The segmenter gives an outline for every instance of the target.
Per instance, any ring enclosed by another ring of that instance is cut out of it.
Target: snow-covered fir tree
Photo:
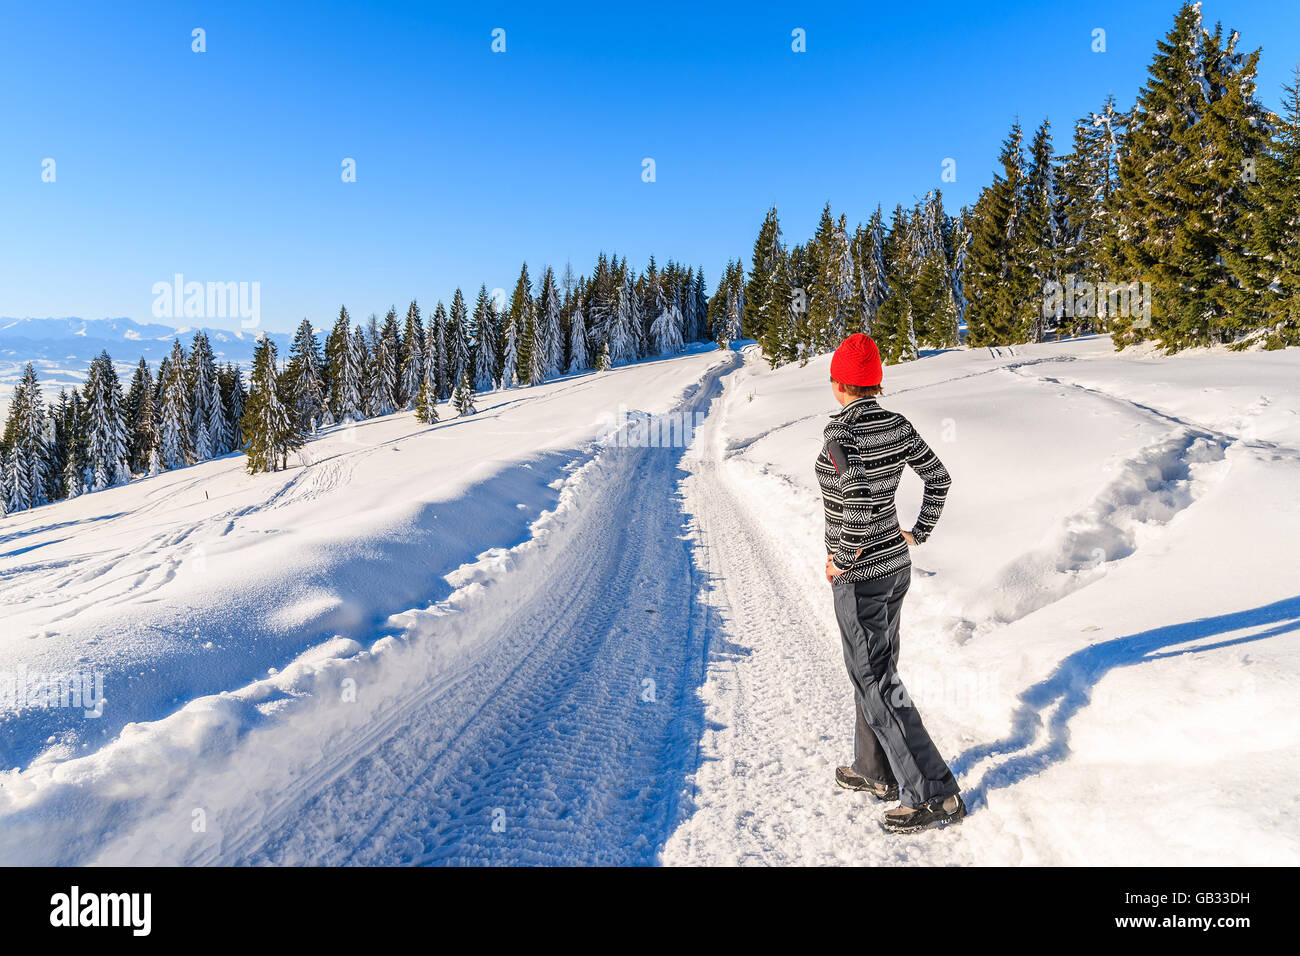
[[[1063,309],[1059,307],[1055,315],[1049,317],[1044,314],[1043,302],[1049,284],[1058,281],[1060,226],[1062,214],[1057,186],[1055,161],[1049,121],[1045,120],[1037,129],[1031,145],[1025,186],[1024,207],[1020,223],[1018,256],[1028,262],[1030,284],[1038,296],[1027,303],[1028,313],[1022,320],[1026,327],[1022,337],[1041,342],[1048,331],[1055,331],[1063,317]]]
[[[496,387],[496,370],[499,362],[498,353],[495,308],[485,284],[481,284],[473,314],[473,378],[476,389],[482,392],[491,390]]]
[[[505,313],[503,317],[502,346],[499,364],[501,371],[500,385],[504,388],[512,388],[520,384],[518,375],[519,363],[519,329],[516,318],[516,311],[513,305]]]
[[[555,377],[563,371],[564,346],[561,305],[554,271],[548,266],[545,272],[538,307],[538,325],[539,355],[533,366],[539,370],[543,380]]]
[[[253,474],[286,468],[289,453],[302,446],[303,440],[302,432],[287,409],[279,392],[275,345],[269,337],[262,336],[255,350],[249,395],[240,425],[243,437],[248,471]]]
[[[136,368],[126,395],[125,408],[128,431],[128,459],[131,472],[147,474],[158,438],[157,422],[154,398],[155,388],[153,378],[146,359],[142,357]]]
[[[589,352],[586,329],[580,298],[570,322],[569,343],[569,361],[567,372],[573,373],[585,370],[591,367],[591,359]]]
[[[426,340],[429,344],[429,358],[433,366],[433,372],[439,399],[446,399],[449,395],[453,384],[449,377],[449,368],[450,358],[447,340],[447,318],[445,305],[439,300],[429,321],[429,326],[426,332]]]
[[[1007,344],[1023,340],[1021,317],[1025,314],[1027,303],[1038,304],[1042,301],[1033,293],[1032,278],[1027,264],[1017,260],[1015,254],[1020,247],[1020,220],[1024,205],[1025,180],[1021,125],[1016,121],[1003,145],[999,160],[1001,172],[995,174],[993,183],[982,191],[972,213],[972,238],[966,265],[967,321],[967,342],[972,345]]]
[[[1242,171],[1267,151],[1271,124],[1255,93],[1258,50],[1248,54],[1237,52],[1237,34],[1205,30],[1199,2],[1183,4],[1148,69],[1148,79],[1131,112],[1119,158],[1119,184],[1114,196],[1116,232],[1107,249],[1117,280],[1154,282],[1160,303],[1152,316],[1108,315],[1103,322],[1119,346],[1151,338],[1168,350],[1228,341],[1246,331],[1260,291],[1250,277],[1257,270],[1250,250],[1253,218],[1247,213],[1256,186]]]
[[[652,324],[650,333],[654,354],[669,355],[679,353],[683,346],[681,313],[675,296],[668,298],[661,285],[656,296],[656,316]]]
[[[449,353],[449,374],[454,375],[453,381],[458,382],[462,374],[474,375],[471,360],[472,330],[469,323],[468,309],[459,286],[454,292],[448,316],[447,346]]]
[[[84,390],[89,444],[89,465],[92,471],[91,490],[98,490],[129,481],[127,437],[124,415],[124,401],[117,373],[111,359],[105,349],[91,364]]]
[[[507,341],[503,342],[503,387],[530,384],[531,360],[531,340],[534,306],[528,269],[525,261],[513,290],[507,314],[505,334]]]
[[[176,469],[190,462],[192,454],[190,421],[191,417],[190,391],[186,373],[187,359],[178,339],[174,339],[172,351],[160,369],[159,432],[159,449],[162,466],[166,469]]]
[[[454,404],[460,417],[476,414],[476,408],[474,402],[474,389],[471,381],[468,368],[461,375],[454,397]]]
[[[374,373],[371,379],[370,415],[375,416],[390,414],[397,409],[398,364],[400,352],[400,339],[395,306],[386,313],[382,326],[372,345],[372,361]]]
[[[347,309],[343,307],[326,341],[325,352],[326,376],[328,380],[330,411],[335,422],[353,422],[362,417],[361,370]]]
[[[89,446],[85,408],[79,392],[73,390],[70,395],[66,411],[63,429],[67,446],[67,456],[62,476],[64,496],[69,499],[77,497],[85,492],[88,486],[89,460]]]
[[[229,434],[229,451],[242,450],[243,444],[239,426],[247,398],[247,391],[244,383],[242,370],[232,363],[228,363],[221,378],[222,397]]]
[[[47,423],[39,385],[33,364],[28,362],[22,377],[12,393],[3,444],[7,460],[5,493],[7,510],[11,513],[42,505],[48,500],[47,470],[48,466]]]
[[[414,408],[417,420],[424,424],[432,424],[439,420],[437,409],[438,397],[437,386],[432,365],[426,363],[423,379],[418,390]]]
[[[356,414],[347,420],[360,421],[372,414],[374,371],[375,367],[365,331],[359,326],[353,329],[351,340],[352,360],[358,370],[358,403]]]
[[[879,309],[888,298],[891,291],[887,282],[884,258],[884,237],[883,212],[878,204],[865,229],[861,232],[859,240],[858,285],[863,321],[861,331],[873,334]]]
[[[401,370],[397,392],[398,406],[405,410],[413,409],[419,391],[424,379],[425,347],[422,319],[417,302],[413,299],[408,308],[405,327],[402,339]]]
[[[634,277],[630,268],[624,263],[621,283],[618,289],[617,300],[610,321],[605,344],[612,364],[619,364],[636,359],[638,350],[638,332],[642,319],[640,312],[639,299],[636,293]]]
[[[1253,203],[1250,215],[1253,226],[1252,250],[1255,263],[1252,286],[1259,292],[1260,326],[1265,347],[1273,349],[1300,344],[1300,66],[1299,62],[1292,74],[1292,81],[1284,86],[1282,108],[1275,122],[1276,138],[1258,164],[1258,189],[1252,193]]]
[[[212,456],[218,457],[226,454],[233,450],[232,445],[233,439],[232,430],[227,417],[218,374],[210,379],[207,406],[209,411],[208,432],[212,448]]]
[[[215,450],[209,426],[211,416],[208,400],[212,392],[211,383],[216,373],[215,356],[207,336],[201,329],[195,333],[189,356],[189,365],[187,376],[190,398],[190,430],[193,461],[203,461],[212,457]]]
[[[290,356],[284,373],[286,398],[290,412],[299,428],[305,432],[310,432],[320,425],[325,406],[325,387],[322,358],[315,331],[308,319],[304,318],[298,327],[290,347]],[[214,446],[218,445],[214,438]]]

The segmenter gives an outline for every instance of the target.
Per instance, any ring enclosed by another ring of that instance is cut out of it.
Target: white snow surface
[[[1300,862],[1296,818],[1300,605],[1295,541],[1300,540],[1300,352],[1119,354],[1100,338],[997,350],[952,350],[887,370],[885,405],[907,415],[948,465],[955,483],[937,532],[918,550],[903,624],[901,674],[973,810],[962,826],[899,838],[880,829],[881,804],[834,786],[833,769],[851,757],[852,698],[824,576],[821,503],[811,465],[829,411],[828,357],[771,372],[755,351],[702,351],[480,397],[478,415],[422,427],[407,412],[323,432],[286,473],[249,477],[235,455],[0,520],[0,766],[0,862],[169,864],[652,863],[683,864],[1293,864]],[[104,713],[4,703],[4,677],[28,674],[102,673]],[[625,408],[700,424],[691,448],[649,446],[608,425]],[[900,516],[916,513],[921,485],[909,473],[900,492]]]

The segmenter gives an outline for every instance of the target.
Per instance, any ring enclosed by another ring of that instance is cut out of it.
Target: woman
[[[832,391],[841,409],[827,424],[816,468],[825,506],[826,578],[831,584],[847,669],[855,691],[854,762],[836,770],[837,783],[849,789],[865,791],[882,800],[899,799],[901,805],[884,813],[884,827],[893,832],[906,832],[953,823],[966,816],[966,808],[953,775],[930,738],[897,673],[900,613],[911,575],[910,548],[925,542],[939,519],[951,481],[947,470],[905,417],[877,405],[884,373],[877,346],[872,338],[860,333],[845,338],[834,354],[830,367]],[[910,466],[926,483],[921,513],[910,532],[900,530],[894,499],[904,465]]]

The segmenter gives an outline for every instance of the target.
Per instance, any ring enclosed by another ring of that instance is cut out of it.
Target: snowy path
[[[673,865],[802,865],[898,862],[933,849],[934,844],[960,846],[952,832],[905,838],[884,834],[874,820],[882,806],[833,785],[834,768],[849,751],[845,746],[852,726],[852,695],[830,606],[829,586],[812,577],[796,577],[760,514],[740,496],[728,473],[721,416],[714,414],[699,433],[699,455],[684,486],[709,578],[716,584],[711,600],[716,629],[705,696],[710,722],[701,746],[703,758],[695,783],[699,796],[695,813],[671,836],[662,861]]]
[[[336,744],[319,765],[278,793],[270,806],[250,804],[228,820],[226,837],[194,847],[185,862],[355,864],[438,863],[649,863],[680,816],[679,797],[694,766],[704,710],[696,692],[703,679],[707,636],[678,490],[682,449],[608,446],[581,474],[582,501],[524,562],[488,586],[461,613],[482,641],[468,663],[377,709],[363,730]],[[694,416],[706,408],[728,366],[718,366],[691,390],[677,413]]]

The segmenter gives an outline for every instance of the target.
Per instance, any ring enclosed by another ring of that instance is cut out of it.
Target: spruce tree
[[[702,267],[695,273],[694,300],[695,326],[690,337],[692,341],[703,341],[709,339],[708,318],[708,300],[707,287]]]
[[[65,498],[65,490],[63,480],[63,472],[67,465],[69,453],[69,437],[66,427],[69,400],[66,388],[61,388],[57,401],[47,408],[47,424],[46,433],[51,439],[48,443],[48,451],[45,483],[47,500],[56,501]]]
[[[965,293],[966,260],[969,253],[971,236],[968,224],[970,217],[970,210],[964,206],[951,230],[951,265],[949,278],[951,299],[953,304],[953,317],[955,338],[952,344],[958,344],[965,326],[967,301]]]
[[[516,311],[513,303],[503,316],[502,350],[499,363],[501,371],[500,385],[504,388],[511,388],[519,385],[519,330],[516,320]]]
[[[474,345],[472,350],[475,388],[480,391],[489,391],[496,387],[496,370],[499,364],[495,308],[485,284],[481,284],[473,314]]]
[[[447,398],[450,393],[449,366],[450,359],[447,344],[446,326],[447,322],[446,308],[439,299],[426,331],[426,340],[429,350],[428,358],[432,366],[437,395],[440,400]]]
[[[79,391],[73,390],[70,394],[64,425],[64,431],[68,448],[67,462],[64,468],[63,479],[65,497],[70,499],[85,493],[89,486],[91,475],[89,464],[89,445],[88,426],[84,404]]]
[[[1062,312],[1052,316],[1050,325],[1042,304],[1050,283],[1059,282],[1058,264],[1059,230],[1062,211],[1057,189],[1055,163],[1049,122],[1045,119],[1036,131],[1030,150],[1030,159],[1025,182],[1024,206],[1017,237],[1018,243],[1011,254],[1027,268],[1027,281],[1035,293],[1023,305],[1027,312],[1019,317],[1016,340],[1043,341],[1047,332],[1056,330],[1063,316]]]
[[[402,342],[401,370],[397,396],[399,407],[405,410],[413,409],[424,378],[425,351],[424,330],[418,303],[414,299],[409,305]]]
[[[436,392],[436,384],[427,373],[418,390],[415,405],[416,420],[426,425],[435,423],[439,420],[436,406],[438,400]]]
[[[1087,283],[1089,288],[1102,281],[1107,281],[1112,272],[1107,257],[1107,248],[1115,238],[1114,197],[1118,175],[1117,164],[1128,116],[1117,109],[1113,95],[1107,97],[1100,113],[1091,113],[1077,121],[1074,128],[1071,152],[1064,157],[1059,170],[1059,188],[1062,211],[1059,230],[1058,265],[1059,280],[1071,296],[1072,306],[1061,319],[1061,327],[1065,334],[1076,335],[1097,331],[1099,327],[1092,296],[1078,296],[1079,302],[1073,302],[1075,286]]]
[[[539,373],[542,381],[551,378],[562,372],[564,346],[561,317],[561,304],[554,271],[548,266],[545,271],[538,303],[537,334],[539,355],[533,360],[533,366]]]
[[[142,474],[147,473],[157,439],[157,425],[154,398],[154,382],[146,359],[142,357],[135,370],[125,401],[125,411],[128,429],[128,459],[131,472]]]
[[[920,213],[908,214],[900,204],[894,209],[889,236],[885,244],[886,276],[891,293],[878,311],[875,338],[883,360],[887,363],[913,360],[918,356],[917,318],[914,305],[915,288],[920,270],[921,246]]]
[[[888,285],[884,260],[884,237],[883,212],[878,204],[867,226],[861,233],[858,243],[858,287],[863,320],[861,329],[854,330],[874,335],[878,312],[891,293]]]
[[[336,422],[353,422],[362,417],[361,369],[347,309],[342,307],[338,318],[326,341],[325,360],[328,371],[330,409],[331,415]]]
[[[1268,150],[1258,161],[1257,184],[1249,191],[1251,224],[1253,228],[1252,250],[1255,264],[1253,285],[1260,295],[1259,309],[1265,347],[1276,348],[1300,344],[1300,68],[1298,64],[1291,83],[1285,86],[1281,112],[1275,122],[1276,134]]]
[[[124,401],[117,373],[111,359],[105,349],[91,364],[84,390],[88,428],[89,450],[89,465],[92,471],[92,491],[129,481],[127,437],[124,415]]]
[[[314,431],[321,422],[325,407],[323,364],[315,332],[309,320],[304,318],[298,328],[290,347],[290,356],[285,373],[288,407],[297,427],[304,432]]]
[[[578,304],[570,321],[569,342],[569,362],[567,370],[570,374],[588,369],[591,365],[586,329],[586,324],[579,296]]]
[[[652,353],[660,355],[669,355],[679,353],[683,348],[682,330],[682,318],[675,296],[669,296],[665,291],[662,283],[657,287],[654,310],[656,314],[650,330]]]
[[[171,354],[160,369],[159,436],[161,463],[165,469],[176,469],[192,461],[190,391],[186,373],[187,359],[178,339],[174,339]]]
[[[233,430],[227,417],[218,375],[214,375],[210,380],[207,406],[209,410],[208,430],[212,447],[212,455],[218,458],[233,450]]]
[[[751,254],[751,267],[746,284],[746,306],[741,333],[763,344],[766,353],[769,342],[777,351],[778,329],[785,310],[784,304],[772,301],[776,275],[785,267],[785,253],[781,241],[779,218],[776,207],[772,206],[765,215]]]
[[[244,383],[242,369],[229,362],[226,369],[225,380],[222,384],[222,395],[225,412],[225,417],[230,433],[230,451],[240,451],[244,447],[239,426],[247,400],[247,391]]]
[[[476,409],[474,403],[474,390],[470,378],[468,370],[464,370],[461,375],[454,398],[454,403],[460,417],[476,414]]]
[[[397,408],[398,364],[401,346],[395,306],[386,313],[383,324],[374,340],[371,357],[374,373],[371,379],[370,415],[374,416],[392,414]]]
[[[532,315],[534,307],[531,290],[531,284],[526,263],[524,263],[512,294],[508,310],[506,336],[510,340],[503,344],[503,363],[507,366],[503,373],[503,384],[507,387],[518,384],[529,384],[531,367],[530,342],[529,338],[533,324]]]
[[[757,340],[773,368],[797,357],[796,333],[791,322],[794,297],[785,248],[782,243],[778,213],[774,205],[766,215],[751,255],[751,270],[745,286],[745,313],[742,325],[742,333]],[[689,321],[684,336],[691,334]]]
[[[1182,5],[1167,36],[1159,44],[1131,116],[1119,160],[1119,185],[1114,197],[1118,228],[1107,249],[1117,283],[1150,282],[1155,286],[1155,302],[1149,325],[1145,315],[1116,315],[1105,309],[1113,339],[1119,348],[1150,337],[1169,350],[1232,340],[1248,326],[1252,292],[1246,166],[1266,151],[1267,116],[1254,97],[1257,53],[1238,54],[1235,33],[1225,37],[1218,27],[1212,35],[1203,28],[1199,3]]]
[[[289,453],[301,447],[303,440],[302,433],[280,396],[276,362],[276,348],[270,337],[262,336],[254,352],[250,391],[240,424],[249,474],[279,470],[286,467]]]
[[[49,464],[45,412],[33,363],[25,365],[23,376],[11,396],[4,446],[8,460],[6,487],[6,508],[11,513],[45,504],[48,499],[47,471]]]
[[[448,388],[453,387],[459,380],[462,374],[467,372],[473,375],[470,360],[471,331],[469,324],[467,307],[461,290],[457,288],[454,293],[446,323],[446,335]]]
[[[1020,248],[1020,217],[1024,204],[1025,177],[1021,126],[1017,120],[1004,143],[999,158],[1001,170],[981,193],[972,213],[970,250],[966,262],[967,342],[976,346],[1007,344],[1021,340],[1019,320],[1032,296],[1031,279],[1025,265],[1015,260],[1015,250]]]
[[[640,306],[631,269],[624,263],[621,281],[605,344],[612,364],[618,364],[632,361],[637,357],[638,345],[638,328],[641,323]]]
[[[193,461],[205,461],[214,455],[214,446],[209,426],[211,416],[208,401],[211,391],[211,383],[215,375],[215,356],[207,336],[201,329],[195,332],[189,358],[189,365],[186,378],[189,394],[191,448]]]
[[[28,509],[33,506],[29,498],[24,476],[26,470],[20,450],[15,448],[11,450],[5,450],[3,456],[0,456],[0,469],[3,473],[3,499],[5,514],[11,514]]]
[[[374,388],[375,367],[365,331],[359,326],[353,329],[351,340],[351,349],[352,361],[358,370],[357,383],[358,403],[355,414],[345,420],[356,421],[362,420],[373,414],[372,407],[375,393]]]

